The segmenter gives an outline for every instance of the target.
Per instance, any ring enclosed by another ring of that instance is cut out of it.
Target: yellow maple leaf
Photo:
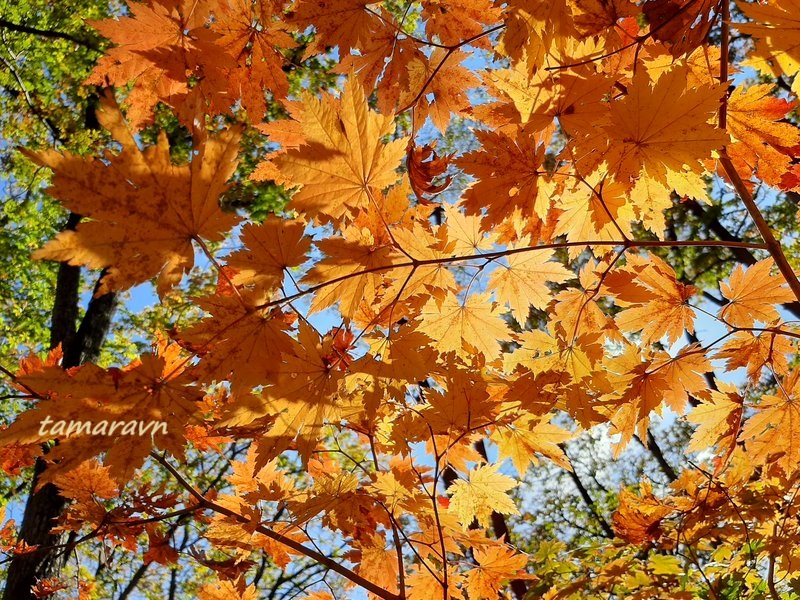
[[[198,592],[198,600],[257,600],[257,591],[255,586],[251,585],[241,589],[232,581],[223,580],[215,583],[206,583]]]
[[[0,446],[13,442],[23,444],[44,443],[57,438],[60,442],[48,455],[54,462],[46,472],[46,479],[71,470],[105,451],[104,465],[109,468],[108,475],[121,484],[129,481],[137,468],[141,466],[154,446],[164,449],[179,457],[183,456],[185,441],[183,430],[198,411],[198,405],[203,395],[199,389],[190,385],[192,379],[185,371],[186,361],[176,344],[160,343],[157,354],[145,354],[138,360],[121,369],[102,369],[90,363],[67,371],[57,366],[49,365],[21,376],[16,380],[40,399],[35,408],[23,412],[12,425],[0,432]]]
[[[53,151],[25,152],[33,161],[54,170],[53,183],[47,192],[61,201],[69,210],[93,219],[79,224],[75,231],[64,231],[34,254],[34,258],[56,260],[98,269],[109,268],[97,293],[126,289],[157,276],[157,290],[161,296],[180,281],[182,275],[192,269],[194,257],[193,240],[220,241],[240,218],[220,210],[219,198],[226,189],[226,182],[236,168],[241,128],[235,127],[210,136],[202,125],[193,129],[194,155],[188,165],[172,165],[166,134],[162,131],[155,146],[141,150],[124,120],[112,94],[107,94],[101,100],[98,120],[122,146],[120,154],[107,153],[101,160]]]
[[[518,484],[510,477],[497,472],[499,465],[480,465],[471,470],[467,481],[458,480],[447,490],[451,495],[449,511],[456,515],[464,529],[468,528],[475,518],[482,527],[489,527],[490,517],[493,511],[503,514],[518,514],[518,510],[507,493]]]
[[[555,463],[565,469],[572,470],[568,459],[559,445],[574,437],[572,433],[548,422],[551,420],[549,415],[540,418],[533,415],[524,414],[513,422],[513,425],[497,427],[492,433],[491,438],[498,446],[500,459],[511,458],[513,464],[519,475],[524,476],[530,463],[539,464],[534,453],[539,453],[549,458]]]
[[[308,216],[325,222],[343,219],[347,214],[352,219],[359,210],[367,207],[381,190],[397,182],[400,176],[395,170],[406,156],[407,138],[402,138],[383,144],[382,138],[392,133],[395,127],[393,115],[382,115],[369,109],[364,90],[356,77],[351,75],[339,100],[325,95],[321,100],[309,94],[305,94],[300,119],[306,142],[298,148],[288,148],[271,159],[277,182],[290,187],[300,186],[292,197],[291,207]]]
[[[796,0],[772,0],[766,4],[737,2],[738,7],[753,23],[738,23],[734,26],[742,33],[750,35],[757,40],[755,47],[745,63],[770,76],[778,77],[782,75],[792,78],[800,69],[800,2]],[[800,93],[800,78],[795,77],[792,89],[795,94]]]
[[[763,332],[756,334],[750,331],[737,331],[730,337],[713,357],[727,359],[725,367],[727,371],[733,371],[740,367],[746,367],[748,377],[753,381],[760,380],[762,369],[767,365],[774,374],[781,375],[788,375],[789,367],[786,356],[793,352],[793,346],[788,336],[769,332]]]
[[[497,224],[517,213],[527,216],[534,213],[543,218],[547,215],[549,200],[540,193],[539,187],[545,172],[543,165],[545,149],[540,139],[518,126],[513,132],[476,130],[475,134],[482,148],[464,154],[455,161],[456,165],[479,180],[467,190],[462,202],[468,214],[482,214],[485,210],[484,227]]]
[[[717,390],[712,390],[709,399],[693,408],[687,417],[688,421],[698,425],[690,441],[687,451],[696,452],[712,447],[718,448],[723,454],[723,464],[728,459],[735,448],[743,416],[744,407],[742,398],[739,394],[736,386],[722,381],[716,381]]]
[[[267,292],[280,286],[283,280],[285,270],[303,263],[310,248],[310,238],[304,236],[305,224],[300,221],[283,219],[270,215],[262,224],[247,223],[242,229],[241,240],[247,248],[240,250],[227,257],[227,264],[237,271],[233,279],[234,283],[259,286]]]
[[[441,353],[454,351],[458,356],[467,357],[478,351],[489,361],[494,360],[500,353],[500,340],[511,340],[511,334],[505,321],[499,316],[496,304],[491,301],[488,293],[470,295],[463,303],[454,293],[448,293],[444,300],[440,302],[431,297],[420,312],[417,329],[433,339],[432,346]]]
[[[748,458],[753,464],[760,465],[773,462],[787,475],[794,473],[800,460],[800,401],[797,397],[800,371],[795,370],[779,385],[779,395],[764,395],[756,408],[756,413],[746,421],[738,439],[744,442]]]
[[[788,113],[795,107],[795,103],[772,95],[774,87],[768,84],[746,87],[740,86],[735,89],[728,101],[727,114],[727,128],[736,141],[727,147],[728,154],[742,176],[747,181],[754,173],[768,185],[779,186],[784,175],[790,168],[792,163],[791,148],[800,145],[800,130],[793,124],[783,121]]]
[[[694,309],[688,305],[689,299],[697,292],[696,287],[678,282],[675,272],[666,262],[651,253],[644,257],[631,254],[627,259],[627,268],[635,275],[634,286],[627,285],[617,288],[610,286],[609,290],[617,296],[616,304],[626,308],[616,316],[616,323],[623,332],[641,331],[642,341],[646,344],[657,341],[666,336],[670,344],[674,344],[685,332],[694,333]],[[627,300],[632,291],[632,287],[644,288],[634,291],[635,298]]]
[[[508,255],[506,259],[508,266],[502,265],[490,275],[488,285],[489,289],[495,289],[498,302],[508,303],[515,318],[521,323],[526,320],[531,306],[541,310],[545,308],[553,297],[546,283],[560,283],[572,278],[574,274],[557,262],[549,261],[553,256],[553,250],[531,250]]]

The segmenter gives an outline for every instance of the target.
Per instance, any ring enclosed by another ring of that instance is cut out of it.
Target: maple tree
[[[98,349],[76,349],[69,336],[51,337],[51,352],[25,354],[1,370],[23,408],[0,433],[2,468],[11,475],[37,462],[36,482],[64,499],[55,532],[70,532],[72,541],[31,548],[7,521],[1,549],[15,562],[31,555],[90,547],[139,551],[145,564],[191,564],[214,573],[185,593],[204,599],[259,597],[266,562],[293,578],[298,564],[313,565],[321,579],[297,586],[306,597],[320,600],[361,588],[376,598],[615,597],[666,598],[794,598],[800,591],[796,547],[800,446],[797,351],[800,283],[795,272],[796,208],[776,214],[800,193],[800,139],[795,110],[800,61],[795,3],[785,0],[757,3],[564,0],[537,6],[515,1],[455,0],[370,4],[348,0],[150,0],[87,23],[110,43],[83,84],[104,88],[95,95],[97,131],[90,143],[22,149],[19,156],[52,175],[46,193],[73,214],[70,225],[33,253],[33,258],[100,272],[92,302],[114,303],[119,294],[151,281],[167,317],[138,331],[152,349],[99,361]],[[555,533],[557,515],[542,528],[526,506],[549,492],[529,484],[553,471],[572,481],[598,534]],[[577,456],[606,452],[613,466],[637,441],[649,450],[666,480],[617,478],[604,506],[582,480]],[[94,597],[101,582],[77,568],[73,579],[50,577],[36,580],[32,595]],[[265,187],[291,198],[268,215],[237,213],[226,199]],[[328,86],[302,80],[302,64],[334,57]],[[716,213],[733,205],[753,226],[738,237]],[[145,437],[101,423],[162,422],[166,428]],[[668,460],[653,433],[653,423],[682,434]],[[178,548],[171,523],[191,524],[197,539]],[[702,219],[709,236],[698,235],[689,215]],[[710,256],[716,261],[709,278],[698,269]]]

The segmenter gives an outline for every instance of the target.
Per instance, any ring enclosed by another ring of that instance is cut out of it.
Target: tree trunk
[[[38,551],[14,556],[8,568],[3,600],[36,600],[31,590],[38,580],[59,576],[69,554],[68,548],[62,547],[64,536],[50,533],[51,529],[64,510],[67,500],[60,496],[56,487],[49,482],[39,487],[40,477],[46,467],[46,459],[40,456],[36,461],[30,490],[18,538],[30,546],[39,547]],[[93,297],[80,324],[76,330],[80,281],[80,268],[62,263],[59,268],[51,325],[50,346],[54,348],[61,344],[63,352],[62,368],[67,369],[96,359],[109,330],[116,303],[116,294],[107,294],[101,297]],[[64,229],[74,229],[80,220],[80,215],[71,214]]]

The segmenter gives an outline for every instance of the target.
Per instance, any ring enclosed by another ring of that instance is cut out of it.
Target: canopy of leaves
[[[95,129],[42,150],[33,136],[19,154],[51,175],[47,194],[73,213],[76,225],[53,236],[32,257],[97,271],[93,297],[154,284],[167,316],[144,332],[155,349],[127,361],[65,365],[57,348],[44,359],[21,355],[2,374],[25,407],[0,434],[2,466],[10,474],[46,454],[46,477],[71,501],[57,527],[107,549],[141,550],[143,564],[186,565],[214,573],[189,591],[201,599],[256,598],[267,563],[276,568],[272,597],[292,578],[309,599],[349,593],[350,585],[387,600],[541,595],[548,598],[795,597],[800,581],[796,547],[800,451],[798,343],[797,213],[785,208],[800,192],[800,141],[795,110],[799,66],[796,7],[788,0],[735,4],[657,0],[642,2],[435,0],[397,4],[326,0],[147,0],[108,15],[84,14],[96,34],[59,38],[104,54],[64,104],[73,109],[93,93]],[[637,441],[651,452],[667,481],[610,492],[593,473],[595,501],[572,456],[590,438],[612,464]],[[560,532],[554,519],[542,526],[528,506],[538,498],[529,478],[552,468],[573,481],[597,536]],[[234,213],[237,192],[288,197],[266,220]],[[652,434],[651,422],[680,433],[668,461]],[[2,549],[13,556],[30,552],[7,524]],[[76,593],[87,599],[103,578],[79,572]],[[752,224],[737,235],[718,217],[724,209]],[[171,523],[191,523],[195,542],[176,543]],[[34,593],[44,597],[72,584],[49,578]],[[304,75],[327,64],[331,71],[312,80]],[[163,424],[146,437],[136,426]],[[321,578],[301,579],[306,567]]]

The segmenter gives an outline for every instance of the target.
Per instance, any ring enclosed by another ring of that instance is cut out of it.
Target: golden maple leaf
[[[470,471],[468,480],[458,480],[447,490],[451,495],[449,509],[451,513],[455,514],[464,529],[468,528],[475,518],[481,526],[487,527],[493,511],[503,514],[518,514],[518,509],[506,492],[517,486],[517,482],[510,477],[497,472],[499,465],[479,465]]]
[[[405,156],[408,139],[402,138],[383,144],[382,138],[392,133],[395,127],[393,115],[382,115],[371,110],[367,103],[364,90],[356,77],[350,76],[340,99],[325,96],[320,100],[306,93],[299,118],[306,141],[298,148],[286,149],[271,159],[276,181],[287,186],[300,186],[294,193],[290,206],[311,218],[326,222],[352,220],[360,210],[367,208],[383,189],[397,182],[400,177],[396,170]]]
[[[679,63],[652,84],[645,69],[638,69],[625,96],[609,104],[608,122],[586,137],[576,139],[573,147],[578,167],[588,173],[604,160],[608,170],[617,181],[627,184],[637,180],[643,172],[652,178],[684,195],[697,195],[697,188],[705,189],[700,176],[704,171],[702,160],[710,157],[712,152],[721,148],[728,140],[728,136],[708,121],[717,112],[724,89],[722,84],[691,88],[686,83],[690,67]]]
[[[755,48],[744,63],[770,76],[778,77],[782,75],[792,78],[800,69],[800,2],[796,0],[772,0],[766,4],[737,2],[738,7],[753,23],[738,23],[734,26],[742,33],[750,35],[757,40]],[[792,89],[795,94],[800,93],[800,78],[795,77]]]
[[[466,358],[475,352],[483,354],[487,361],[492,361],[500,355],[500,340],[508,340],[512,337],[506,323],[499,315],[496,305],[490,301],[489,294],[471,294],[463,303],[455,294],[449,293],[441,302],[431,297],[420,312],[417,330],[428,335],[433,341],[431,345],[441,353],[454,351],[457,355]]]
[[[780,186],[784,174],[789,170],[792,163],[792,149],[800,144],[800,131],[795,125],[782,121],[794,108],[796,103],[772,96],[773,86],[764,84],[747,87],[740,86],[735,89],[728,100],[727,113],[727,129],[735,140],[726,149],[732,161],[744,179],[748,180],[754,174],[770,186]]]
[[[524,578],[528,579],[533,578],[522,571],[527,563],[527,556],[516,551],[504,545],[497,544],[484,548],[475,546],[473,554],[478,566],[465,574],[467,594],[469,598],[492,598],[499,597],[499,593],[504,582],[510,579]]]
[[[287,269],[301,265],[306,259],[306,255],[311,246],[310,238],[305,235],[305,224],[300,221],[281,219],[272,215],[259,225],[249,223],[242,228],[241,240],[247,248],[233,253],[227,257],[227,264],[236,270],[233,280],[236,284],[255,285],[268,292],[280,286]]]
[[[677,281],[675,271],[665,262],[655,255],[649,254],[645,256],[629,255],[627,259],[627,267],[635,277],[632,283],[618,287],[609,286],[609,290],[616,295],[616,303],[626,308],[616,316],[616,323],[623,332],[641,331],[642,341],[647,344],[657,341],[666,336],[670,344],[674,344],[684,332],[694,333],[694,324],[695,312],[687,302],[698,290],[694,287]]]
[[[550,260],[553,256],[553,250],[530,249],[532,250],[510,254],[506,259],[508,266],[501,264],[499,268],[491,274],[488,284],[489,289],[494,289],[499,303],[508,304],[514,317],[521,323],[525,323],[531,306],[544,310],[553,297],[546,283],[561,283],[575,276],[559,263]],[[512,247],[514,251],[524,247]]]
[[[74,468],[105,451],[104,465],[110,468],[108,473],[116,482],[125,483],[131,479],[136,469],[141,466],[154,446],[167,450],[176,456],[183,456],[185,441],[183,429],[196,415],[203,393],[191,385],[192,380],[185,371],[186,361],[177,345],[160,342],[157,354],[145,354],[138,360],[122,368],[102,369],[90,363],[66,371],[57,366],[47,366],[20,376],[16,381],[41,399],[35,407],[22,413],[10,427],[0,432],[0,446],[12,442],[28,444],[46,442],[57,437],[60,443],[47,455],[56,462],[47,470],[47,478]]]
[[[687,417],[688,421],[698,426],[691,438],[687,451],[696,452],[715,446],[722,454],[722,460],[716,469],[717,473],[735,449],[744,413],[744,401],[737,391],[736,386],[725,382],[717,381],[716,385],[718,389],[711,391],[710,398],[692,409]]]

